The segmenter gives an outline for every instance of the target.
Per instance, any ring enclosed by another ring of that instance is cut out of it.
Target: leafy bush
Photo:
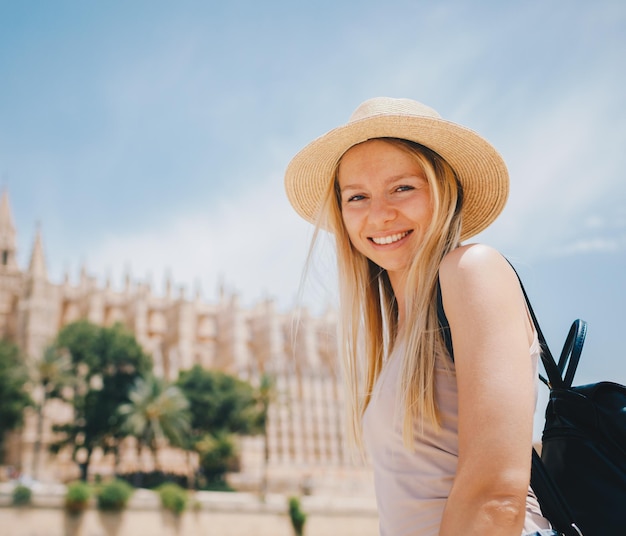
[[[302,510],[300,500],[298,497],[293,496],[289,498],[289,512],[290,520],[296,536],[302,536],[307,516]]]
[[[97,492],[97,500],[98,508],[102,510],[111,510],[116,511],[123,510],[127,504],[134,491],[134,488],[126,482],[121,480],[113,480],[102,485]]]
[[[186,509],[188,498],[186,490],[185,490],[176,484],[168,483],[159,487],[157,491],[158,491],[163,508],[171,511],[176,514],[181,514]]]
[[[219,432],[214,435],[208,434],[204,435],[195,445],[195,450],[200,454],[200,468],[208,484],[212,485],[225,482],[227,472],[239,471],[239,454],[235,438],[232,434],[228,434],[223,432]]]
[[[87,508],[91,494],[91,489],[88,484],[82,481],[78,481],[68,484],[65,500],[65,508],[71,513],[77,513],[81,512]]]
[[[184,488],[188,487],[188,480],[187,476],[173,473],[166,473],[162,471],[141,472],[137,472],[119,473],[116,475],[118,479],[124,480],[136,488],[141,487],[141,488],[154,489],[166,483],[175,483]]]
[[[28,487],[24,485],[20,484],[13,489],[12,496],[12,501],[14,505],[19,506],[23,506],[27,505],[31,503],[32,495],[32,490]]]
[[[222,481],[209,481],[200,473],[196,479],[196,488],[200,490],[207,491],[230,492],[234,492],[237,490],[232,487],[229,483],[224,480]]]

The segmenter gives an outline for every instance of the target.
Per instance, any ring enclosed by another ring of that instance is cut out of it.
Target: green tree
[[[38,478],[39,467],[41,454],[44,414],[45,408],[50,398],[61,397],[63,389],[74,384],[74,377],[72,373],[72,363],[68,352],[60,352],[55,346],[50,346],[46,350],[42,359],[31,361],[31,377],[36,385],[39,399],[36,404],[37,418],[37,423],[33,457],[32,474],[34,479]]]
[[[192,369],[181,372],[177,384],[190,402],[191,419],[190,446],[199,453],[201,468],[210,484],[223,484],[225,473],[237,466],[237,450],[233,434],[251,434],[258,433],[262,430],[258,395],[252,385],[231,375],[218,371],[208,370],[196,365]]]
[[[82,480],[86,480],[91,456],[95,448],[102,448],[104,452],[119,452],[119,444],[123,436],[118,408],[129,400],[128,395],[137,378],[145,377],[152,371],[152,361],[135,339],[134,335],[118,324],[112,327],[99,327],[84,320],[63,327],[57,337],[56,346],[60,351],[67,351],[71,357],[72,371],[76,379],[72,395],[66,400],[73,405],[74,421],[54,428],[62,436],[52,447],[53,453],[67,447],[72,449],[72,458],[80,467]]]
[[[259,411],[257,398],[254,388],[248,383],[224,372],[205,369],[196,364],[191,370],[181,371],[177,384],[189,401],[192,418],[191,423],[191,432],[194,437],[199,439],[207,433],[215,434],[221,431],[229,433],[244,434],[259,433]]]
[[[0,340],[0,461],[3,456],[5,435],[9,432],[19,428],[23,423],[25,408],[32,405],[32,400],[26,389],[28,378],[28,371],[17,346],[4,340]]]
[[[129,402],[122,404],[119,408],[123,432],[130,434],[136,438],[139,458],[143,447],[147,447],[152,454],[155,469],[160,469],[157,455],[159,446],[165,439],[170,445],[180,447],[184,446],[185,436],[189,431],[190,423],[189,403],[179,388],[151,375],[147,378],[138,378],[128,396]]]

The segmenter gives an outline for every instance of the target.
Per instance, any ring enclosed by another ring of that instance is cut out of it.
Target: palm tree
[[[118,410],[119,414],[122,419],[122,430],[136,438],[139,458],[145,446],[152,452],[155,470],[159,470],[157,452],[164,439],[171,445],[180,447],[184,446],[184,439],[190,428],[189,402],[181,391],[176,386],[167,384],[164,380],[152,376],[137,379],[129,394],[129,402],[121,405]]]
[[[33,453],[32,475],[35,481],[38,477],[42,444],[44,415],[45,407],[50,398],[61,396],[63,388],[72,385],[74,381],[71,358],[66,352],[60,352],[55,346],[49,346],[45,351],[42,359],[32,363],[32,370],[35,382],[40,392],[40,401],[36,404],[37,418],[36,436]]]

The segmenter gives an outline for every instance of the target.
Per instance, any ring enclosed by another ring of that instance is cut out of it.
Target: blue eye
[[[352,196],[347,199],[346,202],[358,201],[364,199],[365,197],[365,196],[358,194],[353,196]]]
[[[415,188],[412,186],[407,185],[403,185],[398,187],[397,187],[396,191],[400,191],[401,192],[413,190]]]

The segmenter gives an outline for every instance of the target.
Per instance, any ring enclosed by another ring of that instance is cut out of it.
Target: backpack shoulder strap
[[[563,380],[557,364],[550,350],[533,309],[521,279],[514,267],[507,259],[517,278],[525,300],[530,315],[535,329],[537,333],[541,349],[541,359],[548,377],[547,381],[540,373],[539,377],[544,383],[550,387],[563,387]]]
[[[547,343],[524,287],[519,275],[511,263],[507,259],[517,278],[526,302],[528,310],[537,333],[541,349],[541,357],[546,371],[548,375],[549,381],[539,375],[540,379],[548,386],[562,386],[563,382],[561,374]],[[450,327],[445,312],[443,305],[441,286],[439,276],[436,285],[436,302],[439,325],[444,343],[452,360],[454,361],[454,354]]]
[[[566,536],[582,536],[581,532],[574,521],[570,510],[552,477],[549,474],[538,452],[533,447],[532,452],[531,479],[531,487],[535,493],[539,502],[542,513],[550,522],[552,525]]]

